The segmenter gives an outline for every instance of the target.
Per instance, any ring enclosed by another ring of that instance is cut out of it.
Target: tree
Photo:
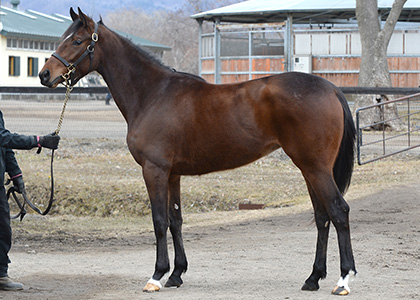
[[[151,12],[147,12],[137,8],[131,9],[127,9],[110,13],[105,17],[105,24],[111,28],[125,32],[171,47],[172,50],[164,53],[163,63],[179,71],[187,72],[197,74],[198,72],[198,26],[196,21],[189,17],[193,14],[237,2],[236,0],[187,0],[182,9],[174,11],[168,11],[164,10]]]
[[[378,14],[378,0],[356,0],[356,14],[360,35],[362,49],[361,60],[361,64],[359,76],[359,86],[368,87],[391,87],[391,80],[388,67],[387,54],[388,45],[397,22],[403,7],[407,0],[395,0],[391,10],[382,28],[381,27],[381,20]],[[372,124],[384,119],[389,119],[396,114],[396,108],[391,108],[386,110],[385,115],[379,110],[365,115],[364,124]],[[359,107],[370,105],[382,101],[384,97],[388,99],[387,97],[382,95],[374,97],[366,95],[357,98],[355,102],[355,109]],[[399,130],[400,125],[395,122],[385,125]]]

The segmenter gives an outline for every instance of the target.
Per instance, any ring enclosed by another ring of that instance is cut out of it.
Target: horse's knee
[[[168,227],[169,226],[168,221],[163,218],[155,218],[153,221],[155,234],[157,238],[161,238],[166,236],[167,231]]]

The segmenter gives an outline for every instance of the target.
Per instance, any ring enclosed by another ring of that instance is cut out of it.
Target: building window
[[[20,57],[16,56],[9,56],[9,76],[20,76]]]
[[[12,48],[14,49],[23,48],[23,41],[21,40],[19,40],[15,38],[7,38],[7,48]]]
[[[59,43],[47,41],[43,41],[27,39],[7,38],[6,45],[7,49],[14,49],[35,50],[39,50],[48,52],[52,50],[53,51],[57,48],[58,44]]]
[[[30,57],[28,57],[28,77],[36,77],[38,74],[38,58]]]

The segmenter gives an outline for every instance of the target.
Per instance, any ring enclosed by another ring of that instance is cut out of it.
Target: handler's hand
[[[15,189],[18,193],[22,193],[25,188],[24,182],[23,180],[23,176],[21,175],[12,179]]]
[[[60,140],[60,136],[56,135],[55,132],[44,136],[39,137],[39,143],[41,147],[45,147],[54,150],[58,148],[58,145]]]

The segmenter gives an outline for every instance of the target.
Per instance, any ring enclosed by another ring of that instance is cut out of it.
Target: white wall
[[[420,43],[420,35],[419,33],[407,32],[409,33],[405,33],[405,53],[408,54],[418,54],[420,51],[420,47],[419,49]]]
[[[361,49],[360,34],[356,32],[347,32],[333,33],[329,32],[321,33],[314,33],[307,32],[303,33],[295,33],[294,37],[295,45],[295,55],[361,55]],[[420,30],[416,32],[414,31],[408,32],[396,31],[392,36],[388,48],[388,55],[407,55],[420,54]]]
[[[0,86],[41,86],[38,76],[34,77],[28,77],[28,57],[34,57],[38,58],[38,73],[42,68],[46,60],[51,56],[51,52],[19,49],[7,49],[7,40],[5,36],[0,36]],[[9,76],[9,56],[20,56],[20,76]]]

